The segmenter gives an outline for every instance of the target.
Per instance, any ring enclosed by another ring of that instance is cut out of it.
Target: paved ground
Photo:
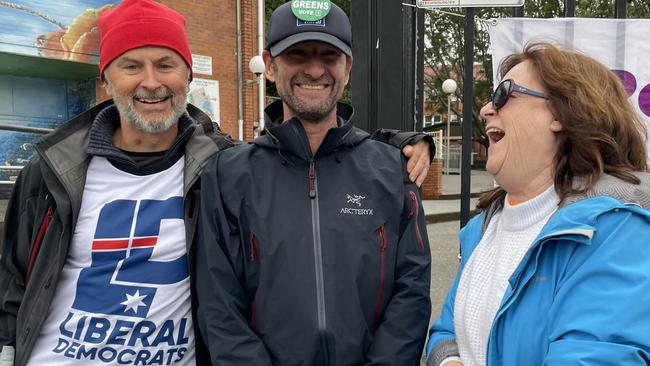
[[[460,196],[461,184],[460,179],[460,175],[453,175],[442,175],[442,195],[439,199],[433,200],[425,200],[422,205],[429,224],[434,223],[459,220],[461,203]],[[474,210],[478,201],[476,197],[481,192],[494,188],[494,181],[491,175],[485,171],[481,170],[472,170],[470,178],[470,188],[471,194],[475,197],[470,199],[470,210]]]
[[[428,236],[431,249],[432,258],[431,277],[431,292],[432,310],[430,323],[438,317],[449,287],[455,275],[458,262],[458,251],[459,245],[458,241],[459,221],[449,221],[427,225]],[[423,359],[421,366],[425,364]]]
[[[459,243],[458,239],[459,221],[450,221],[435,224],[431,224],[427,226],[429,241],[431,247],[432,261],[431,274],[432,272],[431,287],[432,311],[432,317],[435,318],[439,315],[442,304],[447,294],[448,289],[455,275],[458,263],[458,257]]]

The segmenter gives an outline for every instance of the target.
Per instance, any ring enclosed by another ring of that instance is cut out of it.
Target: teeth
[[[150,104],[158,103],[163,101],[167,99],[168,98],[154,99],[147,99],[135,98],[140,102]]]
[[[324,89],[325,87],[324,85],[320,84],[316,85],[310,84],[300,84],[300,87],[307,89],[318,90]]]
[[[492,141],[496,142],[500,141],[505,135],[504,131],[495,127],[491,127],[487,129],[486,128],[486,133],[490,138]]]
[[[504,133],[504,131],[500,129],[493,127],[489,128],[486,131],[487,134],[494,133]]]

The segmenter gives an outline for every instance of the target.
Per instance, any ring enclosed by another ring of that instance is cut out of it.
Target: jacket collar
[[[337,116],[340,122],[338,127],[329,129],[315,155],[312,155],[307,136],[302,124],[296,117],[283,121],[283,102],[279,99],[267,107],[265,111],[265,130],[260,138],[256,139],[253,143],[262,147],[277,149],[287,152],[306,161],[319,157],[328,155],[343,148],[351,148],[360,143],[370,135],[354,127],[352,119],[354,112],[352,107],[344,103],[337,103]]]
[[[67,194],[66,200],[70,201],[74,213],[78,212],[85,183],[85,176],[90,157],[86,150],[89,146],[91,138],[90,131],[94,120],[101,111],[112,106],[112,100],[107,100],[87,110],[43,137],[36,145],[36,150],[46,166],[44,176],[50,177],[59,181],[64,191],[59,195]],[[187,114],[200,125],[193,129],[184,143],[179,143],[179,148],[185,151],[185,176],[184,183],[186,192],[198,177],[198,174],[209,158],[221,148],[231,146],[232,142],[220,133],[218,129],[210,128],[206,132],[206,126],[212,127],[209,117],[189,103],[187,109]]]
[[[119,112],[114,104],[105,108],[98,113],[94,119],[90,132],[90,139],[89,144],[86,150],[87,154],[105,157],[131,170],[138,170],[139,168],[135,161],[119,149],[115,147],[112,140],[115,130],[119,127],[120,121]],[[163,161],[167,166],[171,162],[177,161],[183,154],[183,147],[196,127],[196,123],[187,113],[183,113],[179,119],[177,127],[178,129],[178,135],[166,153]]]

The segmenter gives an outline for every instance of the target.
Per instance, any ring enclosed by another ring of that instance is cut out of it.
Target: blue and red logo
[[[186,254],[170,261],[153,261],[151,257],[157,244],[162,220],[176,219],[183,220],[183,197],[172,197],[165,200],[116,200],[105,205],[100,212],[92,246],[92,264],[80,272],[75,300],[72,307],[82,311],[104,314],[110,314],[146,318],[159,285],[167,285],[181,282],[189,276],[187,258]]]

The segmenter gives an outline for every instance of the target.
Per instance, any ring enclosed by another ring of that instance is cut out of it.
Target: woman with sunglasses
[[[481,109],[490,141],[486,168],[493,176],[499,187],[483,194],[479,201],[482,213],[470,221],[460,232],[461,259],[457,276],[450,290],[441,315],[432,327],[427,349],[428,365],[518,365],[650,365],[650,179],[647,169],[644,125],[636,114],[620,79],[603,65],[583,54],[544,43],[532,43],[521,53],[510,55],[500,65],[501,82],[494,92],[492,101]]]

